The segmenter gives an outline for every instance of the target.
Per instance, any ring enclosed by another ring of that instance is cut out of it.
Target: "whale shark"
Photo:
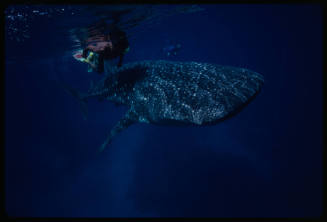
[[[193,62],[180,62],[160,60],[153,61],[143,61],[128,63],[119,68],[107,69],[105,76],[98,82],[90,87],[87,93],[81,93],[68,87],[64,87],[72,94],[79,99],[84,115],[87,115],[86,101],[95,96],[103,101],[107,100],[118,104],[127,106],[128,110],[111,130],[99,150],[102,151],[108,146],[116,135],[134,123],[146,123],[160,125],[177,125],[194,126],[213,125],[230,117],[237,113],[251,101],[259,93],[264,82],[264,79],[262,75],[249,69],[205,63]]]

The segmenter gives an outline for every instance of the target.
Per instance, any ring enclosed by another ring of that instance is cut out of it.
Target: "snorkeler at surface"
[[[104,70],[104,60],[112,60],[119,57],[118,67],[122,66],[124,55],[128,52],[129,48],[129,43],[125,32],[121,30],[116,26],[111,26],[109,34],[105,34],[97,33],[94,34],[85,41],[87,45],[84,49],[82,55],[84,59],[83,61],[89,64],[95,72],[102,73]]]

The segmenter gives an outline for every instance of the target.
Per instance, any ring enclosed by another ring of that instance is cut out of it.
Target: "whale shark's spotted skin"
[[[135,122],[141,122],[157,124],[183,124],[204,125],[213,124],[238,110],[259,92],[264,81],[261,75],[247,69],[210,64],[193,62],[180,62],[160,61],[144,61],[127,64],[122,67],[111,72],[101,81],[97,85],[90,89],[88,94],[85,98],[96,96],[112,101],[119,104],[127,105],[130,108],[126,114],[113,129],[101,149],[105,147],[117,133]]]

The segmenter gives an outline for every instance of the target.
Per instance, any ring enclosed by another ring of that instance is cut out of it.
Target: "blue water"
[[[38,10],[48,10],[53,7],[55,12],[51,18],[38,17],[30,23],[29,37],[24,42],[9,38],[9,24],[22,26],[23,22],[12,24],[6,17],[5,117],[6,124],[5,133],[6,211],[9,216],[22,217],[307,217],[320,216],[322,207],[322,11],[319,5],[199,5],[205,10],[189,13],[177,13],[171,16],[164,16],[153,25],[140,24],[128,32],[130,36],[130,50],[126,55],[124,63],[152,59],[163,59],[177,61],[195,61],[247,68],[262,74],[265,80],[262,90],[256,98],[236,116],[217,125],[205,127],[189,127],[157,126],[138,123],[130,127],[117,136],[105,152],[98,154],[97,149],[104,141],[109,131],[126,111],[127,107],[117,107],[109,102],[100,102],[96,99],[88,101],[89,117],[85,122],[77,101],[58,86],[57,81],[62,81],[82,91],[87,91],[91,79],[98,80],[102,77],[95,73],[88,73],[86,66],[73,59],[71,53],[73,44],[69,39],[69,29],[84,26],[98,19],[93,13],[73,13],[74,6],[66,13],[59,13],[61,6],[38,6]],[[168,58],[162,51],[168,41],[181,43],[181,48],[176,56]],[[174,7],[174,5],[163,6],[157,5],[158,9]],[[35,6],[28,6],[25,11],[31,11]],[[19,11],[23,7],[11,6]]]

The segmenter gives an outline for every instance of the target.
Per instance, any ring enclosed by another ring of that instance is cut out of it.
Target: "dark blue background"
[[[196,61],[248,68],[262,74],[266,80],[261,92],[243,111],[233,118],[214,126],[206,127],[170,127],[136,124],[121,133],[104,153],[96,154],[97,149],[101,145],[110,129],[126,111],[126,107],[116,107],[112,103],[93,100],[88,101],[89,114],[87,122],[83,120],[77,101],[56,84],[56,80],[60,79],[83,91],[88,89],[90,79],[99,78],[93,73],[87,73],[85,65],[78,63],[58,45],[52,55],[53,44],[60,35],[53,30],[52,39],[38,39],[33,50],[26,52],[29,46],[18,48],[6,41],[6,53],[28,54],[29,58],[6,59],[5,91],[6,139],[6,210],[9,216],[58,217],[163,217],[171,216],[196,217],[294,217],[320,216],[321,212],[322,187],[321,183],[322,109],[322,12],[318,5],[268,5],[201,5],[207,10],[189,14],[181,14],[165,18],[157,25],[132,35],[130,51],[126,56],[125,62],[153,59],[166,59],[180,61]],[[177,56],[167,58],[161,51],[167,40],[182,42],[182,48]],[[69,24],[69,17],[64,21]]]

